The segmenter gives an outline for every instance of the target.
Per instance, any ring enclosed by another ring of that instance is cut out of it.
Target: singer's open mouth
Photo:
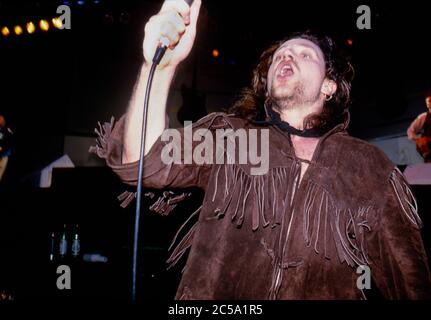
[[[283,67],[279,73],[280,75],[284,77],[285,76],[290,76],[294,74],[292,67],[289,65],[287,65]]]
[[[289,60],[290,61],[285,61],[281,62],[277,68],[277,70],[276,74],[278,78],[287,78],[293,76],[295,73],[293,62]]]

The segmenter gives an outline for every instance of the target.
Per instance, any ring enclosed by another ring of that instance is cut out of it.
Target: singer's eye
[[[303,52],[302,54],[301,52],[301,57],[305,59],[311,59],[311,55],[307,53]]]

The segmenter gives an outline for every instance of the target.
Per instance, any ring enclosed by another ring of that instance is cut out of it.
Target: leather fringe
[[[334,252],[328,246],[335,246],[340,263],[346,262],[349,266],[353,267],[361,265],[368,265],[367,249],[366,247],[365,236],[367,232],[371,231],[367,220],[367,216],[372,206],[354,208],[338,208],[332,198],[326,190],[313,182],[309,182],[306,189],[303,217],[303,233],[305,242],[308,247],[312,246],[316,254],[323,254],[326,259],[332,259],[330,252]]]
[[[403,212],[409,221],[419,230],[423,225],[422,221],[418,214],[418,208],[416,200],[410,187],[404,176],[399,169],[395,167],[390,176],[390,181],[399,203]]]
[[[108,140],[112,132],[112,130],[114,126],[115,118],[113,117],[112,116],[110,122],[106,122],[102,125],[99,121],[98,124],[98,128],[93,129],[97,135],[96,141],[96,145],[89,148],[89,152],[95,154],[99,157],[105,159],[107,158],[108,146]]]
[[[294,189],[289,187],[299,172],[285,168],[273,168],[268,175],[262,176],[255,176],[249,175],[239,166],[232,164],[228,165],[220,165],[215,169],[214,192],[212,196],[212,202],[215,202],[217,195],[223,197],[222,206],[215,209],[214,213],[216,218],[221,218],[228,214],[237,227],[242,227],[246,216],[247,201],[254,201],[252,208],[256,209],[252,211],[250,221],[252,230],[255,231],[261,227],[265,228],[269,226],[273,228],[281,223],[282,214],[291,203],[293,197]],[[274,201],[270,202],[267,195],[274,195]],[[280,203],[279,198],[282,193],[283,198]],[[225,181],[220,183],[221,178]],[[221,184],[223,186],[221,191],[220,189]]]
[[[166,268],[169,269],[176,265],[177,263],[189,248],[191,247],[194,236],[198,227],[198,222],[196,222],[178,244],[173,251],[171,255],[166,262],[170,265]],[[175,243],[179,235],[191,219],[199,213],[203,206],[202,205],[194,212],[190,216],[179,229],[174,237],[168,250],[169,252]]]

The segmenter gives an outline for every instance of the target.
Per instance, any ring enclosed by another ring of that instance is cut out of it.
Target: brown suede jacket
[[[161,160],[161,152],[167,142],[157,141],[145,158],[144,187],[164,189],[196,186],[205,190],[205,197],[200,210],[198,221],[177,246],[168,262],[175,263],[189,247],[190,251],[175,299],[362,299],[366,297],[366,289],[358,289],[357,282],[362,273],[357,273],[358,266],[368,266],[375,284],[384,297],[390,299],[431,299],[431,282],[427,259],[420,233],[421,221],[417,213],[416,201],[403,175],[380,150],[364,141],[349,136],[344,125],[339,125],[321,137],[308,168],[299,184],[295,183],[301,171],[301,160],[296,157],[289,135],[274,126],[268,126],[270,147],[269,170],[265,175],[250,175],[250,165],[238,164],[216,164],[212,165],[178,164],[165,165]],[[105,160],[126,184],[135,185],[137,181],[137,163],[121,164],[124,117],[114,125],[113,120],[101,127],[97,146],[90,149]],[[218,128],[262,128],[239,118],[222,113],[212,113],[191,126],[195,130],[202,127],[212,132]],[[160,213],[170,210],[168,205],[159,204]],[[129,203],[135,195],[131,194],[124,200]]]

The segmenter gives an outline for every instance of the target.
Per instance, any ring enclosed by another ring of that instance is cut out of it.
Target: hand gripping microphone
[[[160,44],[156,51],[156,52],[153,58],[153,64],[154,62],[157,66],[159,64],[163,57],[167,49],[170,44],[170,42],[168,38],[162,36],[160,39]],[[193,2],[193,0],[184,0],[190,7]],[[167,1],[173,1],[171,0],[164,0]]]

